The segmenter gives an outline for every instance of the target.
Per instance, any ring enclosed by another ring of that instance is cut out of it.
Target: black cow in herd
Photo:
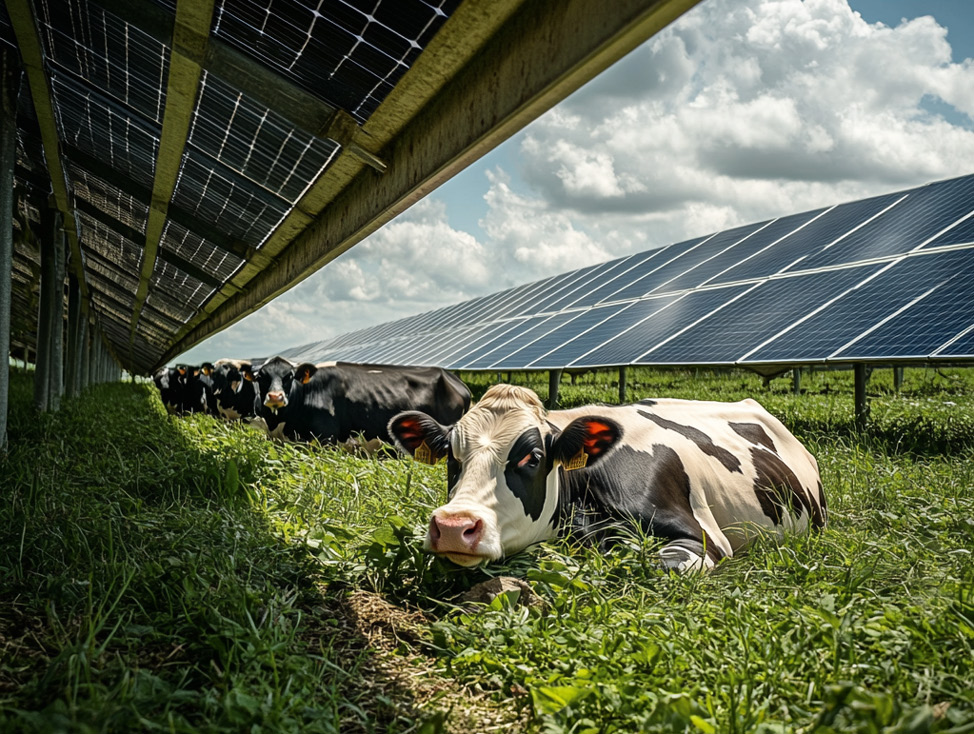
[[[162,401],[167,410],[172,413],[206,412],[210,404],[206,390],[206,380],[199,366],[178,365],[171,368],[165,368],[157,372],[153,378],[155,385],[159,389]]]
[[[279,356],[262,364],[255,376],[257,385],[256,412],[271,436],[296,440],[317,440],[324,443],[343,443],[354,437],[392,442],[387,429],[390,420],[400,412],[411,409],[422,410],[438,420],[449,423],[456,422],[470,408],[471,394],[466,385],[450,372],[437,367],[417,367],[337,363],[316,365],[309,363],[295,365]]]
[[[456,422],[470,406],[471,396],[466,386],[452,374],[437,367],[410,367],[340,363],[296,365],[281,357],[274,357],[256,368],[248,361],[225,359],[192,367],[182,365],[162,371],[154,377],[166,408],[175,413],[205,412],[231,420],[242,419],[265,429],[271,437],[296,441],[318,440],[323,443],[344,443],[354,438],[377,439],[392,444],[386,428],[392,417],[406,409],[420,409],[445,422]]]
[[[417,411],[404,412],[392,419],[389,429],[400,448],[427,462],[448,458],[449,502],[433,511],[425,547],[466,567],[514,553],[533,543],[564,533],[607,541],[619,523],[632,523],[665,541],[659,554],[664,567],[679,571],[708,569],[748,545],[759,533],[803,530],[825,526],[826,505],[816,460],[782,424],[753,400],[730,403],[660,399],[624,406],[594,406],[548,413],[532,390],[508,385],[492,386],[475,407],[452,425]]]

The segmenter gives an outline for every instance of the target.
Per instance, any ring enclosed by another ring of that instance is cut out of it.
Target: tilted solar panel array
[[[37,33],[53,117],[51,124],[77,220],[80,258],[93,305],[116,354],[128,358],[130,368],[144,371],[157,362],[222,290],[237,292],[244,283],[230,283],[249,262],[267,263],[319,212],[302,198],[338,159],[344,144],[330,135],[331,127],[303,129],[287,109],[273,109],[250,94],[258,84],[237,88],[244,73],[213,73],[201,65],[228,59],[266,82],[263,70],[313,96],[316,125],[341,109],[359,126],[369,119],[456,9],[461,0],[348,0],[330,4],[260,0],[214,0],[204,53],[192,58],[203,70],[193,98],[184,102],[191,116],[182,153],[177,152],[178,179],[164,201],[157,201],[156,185],[169,174],[158,171],[166,118],[177,4],[174,0],[28,0],[20,14],[30,15],[24,26]],[[17,187],[45,207],[51,187],[30,91],[25,83],[19,118]],[[19,55],[21,50],[6,5],[0,4],[0,48]],[[144,278],[145,308],[136,298],[149,245],[158,244],[158,255]],[[153,209],[165,211],[164,228],[147,242]],[[27,343],[33,329],[16,329],[14,335]],[[25,302],[20,312],[37,311]]]
[[[974,359],[974,179],[974,175],[741,227],[566,273],[437,310],[289,350],[282,355],[297,362],[333,360],[397,364],[427,364],[465,370],[532,370],[640,365],[741,365],[768,372],[790,365],[874,361],[953,361]]]

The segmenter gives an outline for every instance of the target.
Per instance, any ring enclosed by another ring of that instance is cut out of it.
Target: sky
[[[577,268],[732,227],[897,190],[974,172],[974,0],[705,0],[684,16],[365,240],[277,299],[172,361],[190,363],[223,358],[258,358],[369,326],[442,307]]]

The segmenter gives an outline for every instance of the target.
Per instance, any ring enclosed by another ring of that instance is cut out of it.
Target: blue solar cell
[[[515,311],[515,305],[544,287],[550,279],[545,279],[520,285],[497,294],[495,298],[488,298],[480,309],[469,316],[471,322],[491,321],[503,317],[514,310],[513,316],[521,315]]]
[[[936,352],[936,356],[944,358],[974,358],[974,324],[954,341],[950,343],[944,348]]]
[[[920,246],[929,238],[970,212],[974,196],[974,175],[928,185],[906,192],[906,198],[882,214],[828,248],[802,262],[801,268],[827,267],[834,264],[902,254]]]
[[[974,290],[974,249],[910,258],[896,267],[909,263],[911,267],[903,271],[880,291],[888,302],[901,299],[903,291],[915,295],[916,301],[898,313],[890,308],[895,315],[831,357],[835,359],[924,357],[932,354],[968,327],[972,321],[971,294]]]
[[[655,363],[704,363],[711,364],[734,363],[756,346],[773,337],[809,313],[878,270],[879,265],[837,271],[821,272],[788,278],[780,278],[767,281],[712,314],[701,322],[643,356],[643,360],[650,360]]]
[[[479,359],[508,339],[524,326],[527,321],[526,317],[512,320],[483,325],[483,330],[475,339],[471,339],[469,343],[461,346],[462,348],[453,351],[444,358],[445,363],[453,365],[464,365]]]
[[[676,297],[666,297],[641,300],[608,321],[596,332],[590,332],[591,339],[580,339],[568,344],[579,354],[569,364],[573,366],[610,366],[630,364],[640,355],[657,344],[673,330],[676,324],[688,324],[712,310],[724,300],[742,291],[739,286]]]
[[[412,363],[438,365],[442,364],[444,355],[453,352],[461,345],[467,342],[485,329],[483,325],[471,326],[464,326],[460,324],[455,324],[451,327],[421,334],[407,335],[405,348],[396,357]]]
[[[789,331],[747,357],[746,362],[784,362],[821,361],[831,357],[840,349],[947,277],[951,271],[963,258],[957,252],[905,258],[893,265],[872,265],[877,275],[802,322],[798,327]]]
[[[495,334],[500,330],[512,328],[510,322],[505,322],[501,324],[481,324],[465,327],[459,323],[450,324],[432,334],[422,336],[422,340],[428,343],[414,345],[414,351],[418,353],[417,359],[422,359],[424,363],[442,365],[449,363],[452,356],[474,348],[490,335]]]
[[[933,240],[923,247],[925,249],[950,245],[974,243],[974,213],[965,219],[946,231],[939,235]]]
[[[549,311],[547,304],[551,301],[561,297],[564,292],[573,287],[576,282],[583,277],[588,268],[564,273],[545,280],[543,287],[537,289],[521,298],[515,303],[509,304],[505,312],[509,315],[530,315]]]
[[[805,269],[804,261],[819,252],[822,248],[853,229],[895,202],[903,194],[892,194],[844,204],[832,208],[800,229],[764,250],[758,252],[709,280],[709,285],[765,277],[784,271]]]
[[[566,305],[570,308],[577,308],[595,305],[650,269],[649,262],[655,258],[661,257],[670,248],[662,247],[628,257],[622,267],[613,272],[612,276],[596,288],[587,290],[580,295],[576,292],[576,298]],[[662,264],[666,259],[659,259],[656,264]]]
[[[466,369],[492,369],[501,367],[501,362],[514,351],[542,336],[552,329],[556,328],[577,314],[566,314],[562,313],[549,316],[535,316],[527,319],[515,329],[495,338],[484,347],[483,356],[474,361],[464,358],[464,364]],[[522,366],[515,363],[514,367]]]
[[[652,288],[645,293],[652,293],[659,294],[678,291],[683,289],[671,285],[677,278],[753,233],[767,226],[770,222],[761,222],[731,229],[716,234],[704,241],[700,245],[668,263],[653,274],[652,279],[654,283]]]
[[[558,354],[565,345],[577,339],[583,339],[593,330],[599,331],[604,322],[632,305],[632,303],[597,307],[578,312],[578,316],[560,327],[553,330],[532,344],[513,355],[523,362],[525,367],[536,368],[561,368],[564,363],[548,354]]]
[[[611,280],[619,273],[624,270],[624,264],[628,258],[620,258],[596,266],[580,278],[574,281],[559,297],[551,299],[544,307],[544,312],[554,312],[565,308],[581,297],[600,287]]]
[[[713,235],[697,238],[683,242],[674,244],[664,248],[660,255],[649,260],[632,271],[632,276],[602,298],[600,303],[604,303],[631,300],[640,297],[657,286],[659,282],[656,274],[673,261],[692,251]]]
[[[818,210],[780,218],[757,230],[727,247],[688,271],[665,284],[664,288],[668,291],[677,291],[696,287],[706,283],[719,274],[777,242],[804,225],[825,210]]]

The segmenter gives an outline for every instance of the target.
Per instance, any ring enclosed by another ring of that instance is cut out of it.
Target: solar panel
[[[632,277],[602,298],[601,303],[624,301],[640,297],[652,290],[659,284],[660,280],[657,274],[661,272],[672,262],[703,244],[709,238],[697,238],[697,239],[675,244],[664,249],[659,256],[645,262],[632,271]]]
[[[914,296],[905,308],[898,310],[851,344],[831,355],[833,359],[926,357],[939,349],[970,326],[972,322],[971,304],[974,291],[974,261],[969,250],[964,251],[912,258],[898,276],[892,271],[887,288],[888,297],[894,289],[897,302],[907,293]]]
[[[825,267],[853,260],[862,260],[905,253],[919,246],[942,230],[952,225],[974,209],[974,176],[936,183],[913,190],[888,211],[801,264],[803,268]]]
[[[679,291],[691,286],[681,287],[675,284],[679,279],[692,280],[691,272],[727,248],[732,247],[756,232],[770,225],[770,221],[736,228],[715,234],[696,247],[687,251],[664,265],[653,274],[654,285],[651,290],[645,291],[644,295]]]
[[[766,277],[787,270],[804,270],[804,261],[824,247],[885,210],[901,198],[902,194],[891,194],[839,205],[829,209],[800,229],[773,243],[768,247],[730,267],[712,279],[709,284],[726,283],[748,279]]]
[[[707,283],[726,270],[731,266],[743,261],[773,245],[821,215],[824,209],[781,218],[775,220],[747,235],[691,269],[666,283],[657,290],[663,289],[673,291],[696,287]],[[707,246],[716,248],[723,242],[715,237]]]
[[[454,369],[495,370],[590,368],[635,364],[684,365],[694,364],[754,366],[878,360],[969,358],[974,340],[974,242],[974,175],[735,228],[572,271],[406,319],[348,334],[318,346],[344,358],[410,364],[437,364]]]
[[[511,366],[505,360],[509,355],[572,318],[574,314],[563,314],[535,316],[530,317],[520,324],[513,335],[506,334],[492,341],[483,347],[483,354],[475,360],[464,359],[468,369],[499,369]]]
[[[616,291],[626,283],[630,282],[649,267],[649,262],[655,258],[661,257],[668,248],[660,248],[646,252],[637,254],[625,259],[625,267],[616,271],[613,276],[596,288],[589,289],[577,298],[569,303],[567,307],[574,308],[592,306],[599,303]]]
[[[241,51],[272,67],[309,91],[350,112],[361,122],[365,121],[384,99],[457,5],[459,0],[430,1],[416,0],[346,0],[329,7],[327,14],[320,13],[315,3],[297,2],[282,3],[271,0],[224,0],[216,5],[211,33]]]
[[[933,255],[912,257],[883,266],[872,279],[866,278],[856,287],[844,293],[836,292],[837,298],[825,308],[813,314],[795,328],[747,356],[746,361],[771,362],[817,360],[833,356],[846,345],[877,324],[950,278],[952,270],[965,261],[971,262],[971,251],[959,251]],[[866,339],[874,350],[880,346],[878,342]],[[946,337],[935,344],[934,349],[946,341]],[[930,324],[923,324],[923,328],[932,328]]]
[[[770,339],[847,288],[851,288],[878,270],[880,266],[874,265],[835,271],[811,273],[793,277],[766,281],[722,309],[643,356],[642,360],[650,359],[653,363],[735,363],[756,345]]]

